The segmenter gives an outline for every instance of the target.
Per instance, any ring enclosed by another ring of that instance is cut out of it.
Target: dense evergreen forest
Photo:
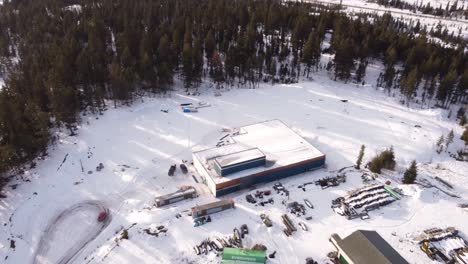
[[[65,1],[61,0],[13,0],[0,5],[0,73],[6,84],[0,92],[0,174],[45,153],[47,147],[53,140],[51,130],[58,127],[67,128],[72,135],[82,113],[97,114],[111,106],[130,104],[138,97],[146,94],[163,92],[171,89],[176,78],[181,79],[187,91],[196,90],[204,80],[213,82],[216,88],[236,85],[254,88],[261,82],[278,83],[296,82],[302,76],[313,76],[314,72],[321,69],[329,71],[332,78],[338,81],[362,83],[364,79],[368,62],[382,61],[385,67],[377,83],[388,91],[399,90],[408,102],[419,91],[418,100],[434,102],[443,107],[466,100],[468,83],[468,64],[465,39],[441,28],[428,29],[419,25],[409,26],[387,14],[380,17],[363,15],[351,18],[331,7],[295,2],[282,2],[278,0],[102,0]],[[322,53],[334,54],[334,59],[322,66],[320,60]],[[435,44],[428,41],[429,37],[437,37],[453,46]],[[330,48],[322,49],[320,44],[329,39]]]

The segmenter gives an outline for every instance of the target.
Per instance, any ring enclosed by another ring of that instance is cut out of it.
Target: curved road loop
[[[52,220],[44,231],[38,245],[37,249],[34,254],[33,260],[33,264],[42,264],[51,262],[47,258],[47,254],[51,248],[50,248],[57,226],[61,224],[66,218],[80,211],[87,210],[94,210],[98,212],[107,211],[107,217],[104,221],[100,222],[97,221],[97,214],[96,217],[96,223],[87,236],[76,242],[74,246],[67,250],[66,253],[55,263],[62,264],[70,263],[86,246],[86,245],[92,241],[109,225],[111,218],[109,211],[100,201],[84,201],[70,207],[63,211]]]

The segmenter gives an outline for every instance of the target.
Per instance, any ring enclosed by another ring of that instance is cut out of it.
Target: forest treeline
[[[261,82],[278,83],[296,82],[301,76],[309,76],[322,67],[320,56],[325,53],[335,55],[322,68],[330,72],[331,78],[341,81],[363,83],[368,63],[377,59],[385,65],[377,84],[389,90],[399,90],[410,101],[417,91],[422,91],[422,100],[432,100],[443,107],[466,99],[468,82],[468,64],[465,38],[441,28],[429,29],[417,25],[409,26],[387,14],[380,16],[362,15],[351,18],[332,8],[305,3],[270,0],[87,0],[80,1],[47,0],[7,0],[0,7],[0,71],[5,79],[5,85],[0,92],[0,172],[4,172],[45,152],[53,137],[51,130],[59,126],[67,128],[73,133],[81,113],[98,113],[110,105],[129,104],[141,95],[169,91],[178,77],[187,89],[196,89],[204,81],[212,81],[216,87],[235,85],[241,85],[254,88]],[[453,45],[439,45],[429,41],[433,36]],[[330,41],[330,47],[321,49],[325,40]]]

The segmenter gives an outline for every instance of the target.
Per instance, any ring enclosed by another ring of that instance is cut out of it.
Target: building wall
[[[251,175],[235,181],[232,181],[233,185],[229,186],[226,186],[226,182],[222,184],[218,184],[215,195],[217,197],[224,195],[246,188],[255,184],[273,181],[281,179],[305,172],[310,170],[324,166],[325,162],[325,155],[323,157],[316,159],[295,164],[287,167],[283,167],[268,171]]]
[[[192,155],[193,161],[194,166],[197,172],[198,172],[200,176],[204,177],[204,178],[209,189],[216,197],[216,185],[212,178],[209,175],[205,168],[202,164],[198,159],[196,155]]]
[[[332,244],[336,249],[338,253],[338,258],[341,264],[355,264],[351,259],[341,247],[340,245],[341,239],[337,234],[333,234],[330,239],[330,241]]]

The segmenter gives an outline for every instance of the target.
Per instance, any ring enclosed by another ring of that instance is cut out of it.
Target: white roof
[[[266,156],[257,148],[252,148],[254,149],[250,149],[234,153],[221,156],[215,158],[216,162],[222,167],[225,167],[237,164],[251,160],[258,159]]]
[[[194,152],[194,156],[201,162],[215,182],[219,183],[233,179],[245,177],[255,173],[280,167],[291,165],[299,162],[321,157],[325,155],[317,149],[279,120],[272,120],[241,127],[238,132],[231,134],[234,143],[217,147]],[[253,149],[256,148],[266,156],[266,166],[261,166],[233,173],[223,177],[218,175],[212,167],[213,161],[218,157]]]

